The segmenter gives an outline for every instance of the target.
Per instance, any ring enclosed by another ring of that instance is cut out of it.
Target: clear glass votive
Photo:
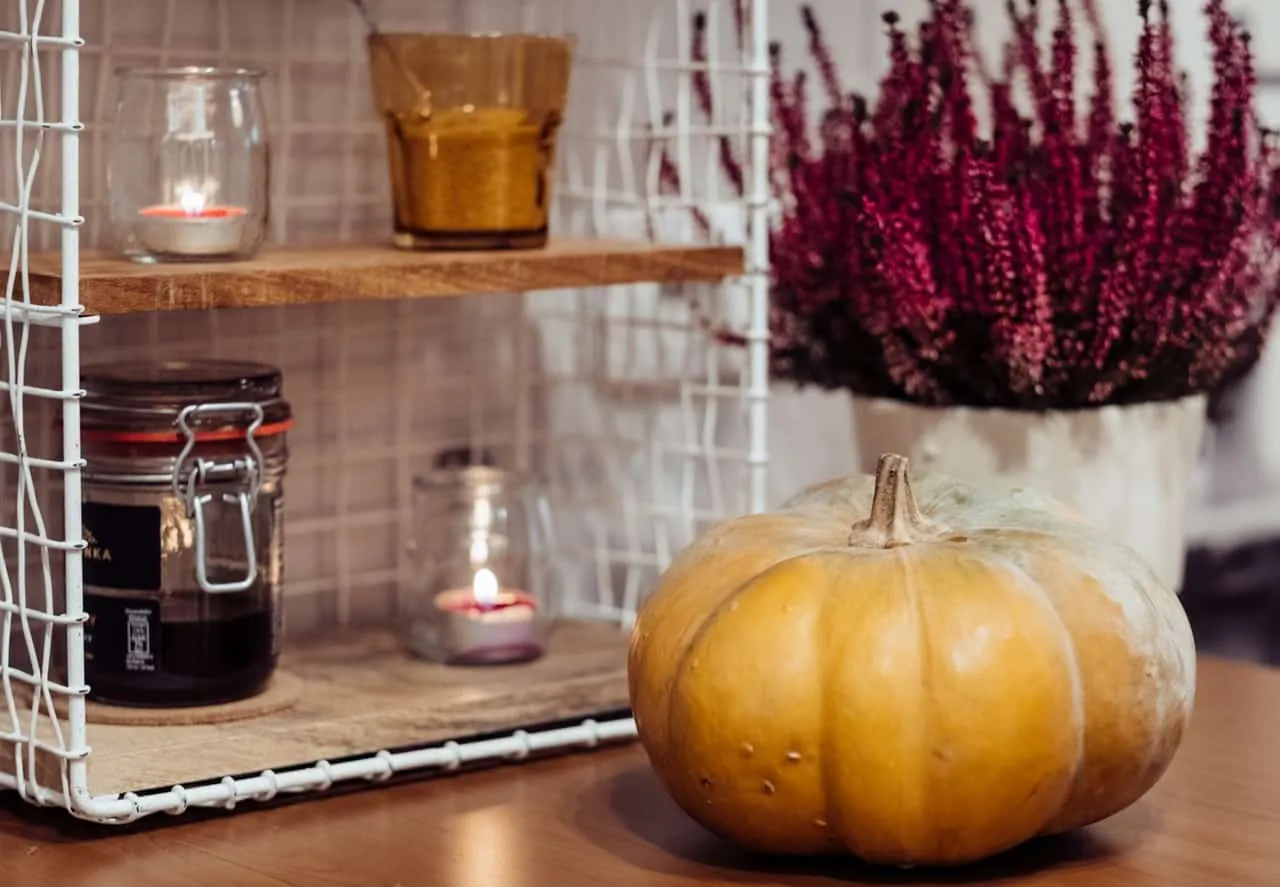
[[[110,142],[108,175],[109,213],[115,245],[126,257],[142,263],[222,261],[253,257],[263,243],[268,215],[268,140],[260,87],[264,71],[236,68],[182,67],[149,69],[123,68],[116,71],[118,95]]]
[[[463,464],[443,453],[433,470],[417,477],[414,483],[415,538],[410,542],[417,557],[417,573],[402,599],[402,615],[407,646],[412,655],[451,665],[483,665],[529,661],[542,656],[559,607],[551,592],[549,547],[550,525],[547,502],[540,486],[528,477],[485,464]]]

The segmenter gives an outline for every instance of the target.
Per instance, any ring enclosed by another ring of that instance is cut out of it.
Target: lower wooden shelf
[[[296,703],[282,711],[236,721],[190,725],[132,726],[89,722],[90,786],[96,796],[199,783],[229,775],[248,774],[400,747],[434,743],[481,733],[505,731],[561,719],[584,718],[627,707],[626,634],[611,623],[571,621],[556,626],[546,655],[533,663],[475,668],[437,666],[408,657],[391,632],[366,632],[299,643],[286,648],[281,667],[290,680],[297,678]],[[41,777],[41,782],[52,787],[58,783]]]

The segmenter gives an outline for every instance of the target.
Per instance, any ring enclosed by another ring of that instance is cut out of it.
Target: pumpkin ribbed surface
[[[981,488],[940,477],[921,477],[912,489],[903,457],[885,456],[876,475],[837,480],[808,490],[773,513],[739,518],[715,527],[678,556],[639,615],[632,637],[629,664],[631,699],[642,742],[663,785],[693,818],[729,839],[754,850],[787,854],[851,853],[870,861],[897,865],[962,863],[989,856],[1039,834],[1068,830],[1108,816],[1139,799],[1167,769],[1191,711],[1195,677],[1194,644],[1182,607],[1138,556],[1057,504],[1033,492]]]

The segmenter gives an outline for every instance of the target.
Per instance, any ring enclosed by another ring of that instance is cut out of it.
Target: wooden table
[[[125,833],[70,825],[64,815],[29,812],[10,800],[0,802],[0,883],[17,887],[400,887],[696,887],[745,884],[797,887],[875,883],[992,883],[1062,887],[1280,887],[1280,671],[1205,659],[1195,723],[1172,770],[1147,799],[1113,819],[1073,836],[1034,843],[982,867],[937,875],[874,872],[849,862],[802,863],[753,859],[730,848],[692,823],[661,793],[639,749],[633,746],[241,813],[152,823]]]

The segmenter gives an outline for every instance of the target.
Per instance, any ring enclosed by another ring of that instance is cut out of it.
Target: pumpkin
[[[1192,708],[1196,663],[1192,634],[1179,602],[1138,555],[1052,500],[1029,490],[995,489],[929,475],[912,487],[905,457],[883,455],[875,475],[841,479],[811,488],[774,512],[732,519],[712,529],[678,555],[637,617],[629,647],[628,685],[639,738],[662,785],[690,816],[714,832],[750,850],[779,854],[853,854],[870,862],[907,866],[962,864],[995,854],[1035,836],[1071,830],[1106,817],[1137,801],[1162,775],[1177,749]]]

